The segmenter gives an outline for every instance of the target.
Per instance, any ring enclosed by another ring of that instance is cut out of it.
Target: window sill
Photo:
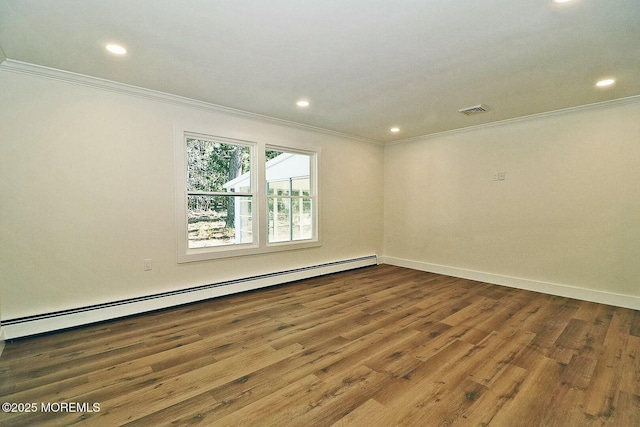
[[[178,263],[185,263],[210,260],[245,256],[303,249],[321,246],[321,242],[316,239],[314,240],[305,240],[290,242],[291,241],[284,242],[272,243],[262,247],[255,245],[238,245],[232,248],[226,247],[214,247],[208,248],[188,249],[183,253],[178,253]]]

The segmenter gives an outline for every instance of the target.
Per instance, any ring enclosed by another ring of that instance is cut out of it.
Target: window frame
[[[293,154],[299,154],[309,156],[310,166],[309,174],[310,186],[310,196],[295,196],[291,195],[285,196],[269,196],[267,191],[266,168],[264,177],[261,181],[265,188],[260,194],[264,194],[264,200],[265,218],[263,223],[265,226],[265,232],[264,241],[267,247],[272,248],[285,247],[289,245],[301,244],[318,240],[319,229],[318,212],[318,175],[317,171],[319,151],[318,149],[313,151],[294,148],[278,145],[267,144],[262,151],[263,155],[268,150],[278,151]],[[311,215],[312,219],[311,230],[312,235],[311,239],[304,239],[269,242],[268,237],[268,217],[269,213],[268,206],[268,202],[270,198],[275,199],[282,198],[292,200],[298,198],[301,202],[305,198],[311,199]],[[261,164],[266,165],[266,160]]]
[[[224,136],[220,136],[213,132],[198,130],[194,127],[176,127],[175,132],[175,213],[177,236],[177,263],[183,263],[290,250],[321,246],[320,229],[319,173],[320,149],[316,147],[296,145],[270,144],[259,141],[252,141]],[[251,189],[250,194],[252,198],[252,227],[254,238],[252,243],[244,243],[196,248],[189,248],[188,235],[187,172],[188,168],[186,139],[197,138],[250,147],[251,171]],[[308,239],[274,242],[268,243],[268,204],[266,176],[266,150],[273,150],[310,156],[310,187],[312,202],[311,214],[312,218],[312,237]]]

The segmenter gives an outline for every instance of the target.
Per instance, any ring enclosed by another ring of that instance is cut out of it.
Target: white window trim
[[[194,127],[176,127],[174,133],[175,155],[175,212],[177,236],[177,262],[183,263],[290,250],[321,246],[320,231],[320,198],[319,173],[320,151],[319,147],[292,146],[243,140],[220,136]],[[187,202],[186,179],[187,174],[186,135],[217,140],[251,147],[252,165],[251,183],[253,221],[254,242],[249,244],[239,244],[201,248],[188,248]],[[265,150],[273,150],[311,155],[311,167],[310,174],[312,195],[313,237],[309,239],[269,243],[267,237],[267,210],[265,158]]]

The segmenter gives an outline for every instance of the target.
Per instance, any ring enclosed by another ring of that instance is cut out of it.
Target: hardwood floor
[[[580,426],[640,426],[640,312],[383,265],[317,278],[134,317],[7,343],[0,361],[0,402],[36,404],[32,413],[0,412],[0,425],[98,425],[333,426]]]

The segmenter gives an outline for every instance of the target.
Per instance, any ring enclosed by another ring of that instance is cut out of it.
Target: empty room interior
[[[640,5],[637,0],[601,1],[313,1],[0,0],[0,425],[437,426],[640,426]]]

